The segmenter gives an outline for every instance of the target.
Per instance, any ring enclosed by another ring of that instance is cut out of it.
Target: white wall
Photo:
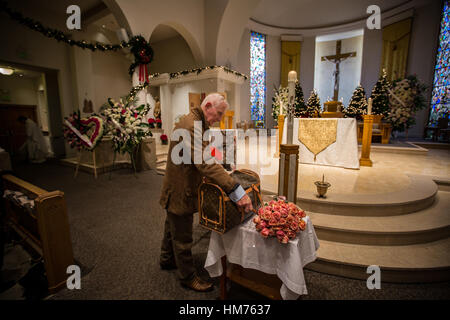
[[[274,85],[277,89],[280,85],[281,71],[281,38],[278,36],[272,36],[268,35],[266,38],[266,128],[270,129],[273,128],[275,122],[272,116],[272,98],[274,94]]]
[[[356,52],[356,57],[348,58],[340,63],[339,89],[338,98],[339,102],[343,98],[344,105],[347,106],[354,90],[360,82],[363,41],[363,35],[342,40],[341,53]],[[321,61],[321,57],[336,54],[336,41],[327,41],[323,42],[316,42],[315,69],[314,86],[317,90],[323,108],[323,103],[327,101],[328,98],[332,99],[334,94],[334,78],[333,74],[336,68],[334,63],[326,61]]]
[[[178,36],[152,44],[152,47],[154,51],[154,58],[149,67],[150,73],[168,73],[181,71],[197,67],[200,67],[196,62],[190,49],[183,37]]]
[[[17,75],[8,76],[0,75],[0,89],[5,90],[9,90],[10,92],[11,101],[0,101],[0,103],[5,104],[31,105],[38,106],[37,93],[35,89],[34,80],[31,78],[22,78]]]
[[[204,65],[205,47],[204,14],[205,0],[167,0],[163,1],[157,0],[136,0],[132,1],[126,0],[116,0],[117,4],[119,5],[131,28],[132,33],[136,35],[141,33],[148,41],[154,29],[160,24],[164,24],[173,28],[182,35],[190,47],[197,64]]]
[[[315,58],[315,50],[316,48],[315,37],[304,37],[302,42],[301,51],[300,72],[299,79],[304,95],[305,103],[314,87],[314,65],[312,62]]]
[[[427,85],[429,89],[426,94],[427,106],[431,100],[431,94],[433,82],[435,62],[438,44],[439,28],[441,16],[440,1],[430,1],[429,3],[415,11],[413,22],[407,70],[408,74],[416,74],[419,79]],[[427,123],[429,112],[429,108],[419,112],[416,116],[416,125],[411,128],[408,133],[408,137],[418,137],[422,138],[424,133],[424,128]]]
[[[240,46],[238,54],[237,65],[235,70],[248,76],[250,76],[250,30],[246,29],[243,34],[241,39]],[[250,78],[241,85],[240,92],[240,116],[239,114],[240,121],[250,121],[251,114],[250,113]]]

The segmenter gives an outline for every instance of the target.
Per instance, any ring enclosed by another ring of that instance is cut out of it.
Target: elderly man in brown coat
[[[180,141],[171,141],[168,154],[166,171],[161,192],[160,205],[165,209],[167,214],[161,250],[160,263],[161,268],[165,270],[178,268],[181,285],[197,291],[207,291],[212,289],[212,283],[203,280],[196,274],[191,251],[193,239],[192,235],[193,219],[193,214],[198,211],[197,204],[197,191],[203,177],[210,179],[224,190],[234,202],[246,212],[253,210],[251,200],[240,185],[233,180],[220,164],[216,163],[209,164],[202,156],[199,162],[198,154],[202,155],[208,144],[208,141],[202,141],[204,131],[209,129],[210,125],[221,120],[228,105],[223,96],[216,92],[205,97],[200,107],[192,108],[189,114],[181,118],[179,122],[175,124],[174,133],[178,129],[184,129],[177,132],[187,133],[188,147],[183,149],[181,153],[191,150],[190,154],[181,154],[177,152]],[[194,138],[201,141],[194,142]],[[184,161],[179,161],[182,156]]]

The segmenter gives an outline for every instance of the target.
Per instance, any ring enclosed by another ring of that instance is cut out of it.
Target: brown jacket
[[[189,114],[182,117],[179,122],[175,124],[174,130],[179,129],[185,129],[189,131],[191,138],[191,164],[174,164],[171,158],[172,149],[181,142],[182,138],[178,141],[171,141],[168,153],[166,170],[161,191],[160,204],[162,207],[173,214],[182,215],[192,214],[198,211],[198,199],[197,201],[198,188],[202,182],[202,177],[206,177],[221,187],[227,194],[231,192],[236,183],[223,168],[220,164],[206,164],[203,160],[201,164],[194,164],[194,121],[202,121],[202,137],[205,130],[209,129],[201,108],[192,108]],[[209,141],[202,141],[202,151],[208,146]]]

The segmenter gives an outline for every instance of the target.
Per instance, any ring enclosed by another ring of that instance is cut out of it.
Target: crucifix
[[[335,81],[334,86],[334,94],[333,99],[334,101],[338,101],[339,84],[340,62],[341,62],[348,58],[356,56],[356,52],[345,53],[341,53],[341,46],[342,42],[341,40],[337,40],[336,45],[336,54],[334,55],[325,56],[321,57],[321,61],[329,61],[336,64],[336,69],[333,74],[334,76]]]

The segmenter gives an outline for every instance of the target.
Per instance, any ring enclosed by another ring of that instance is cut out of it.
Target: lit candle
[[[370,98],[368,99],[368,103],[367,114],[370,115],[371,115],[372,109],[372,98]]]

